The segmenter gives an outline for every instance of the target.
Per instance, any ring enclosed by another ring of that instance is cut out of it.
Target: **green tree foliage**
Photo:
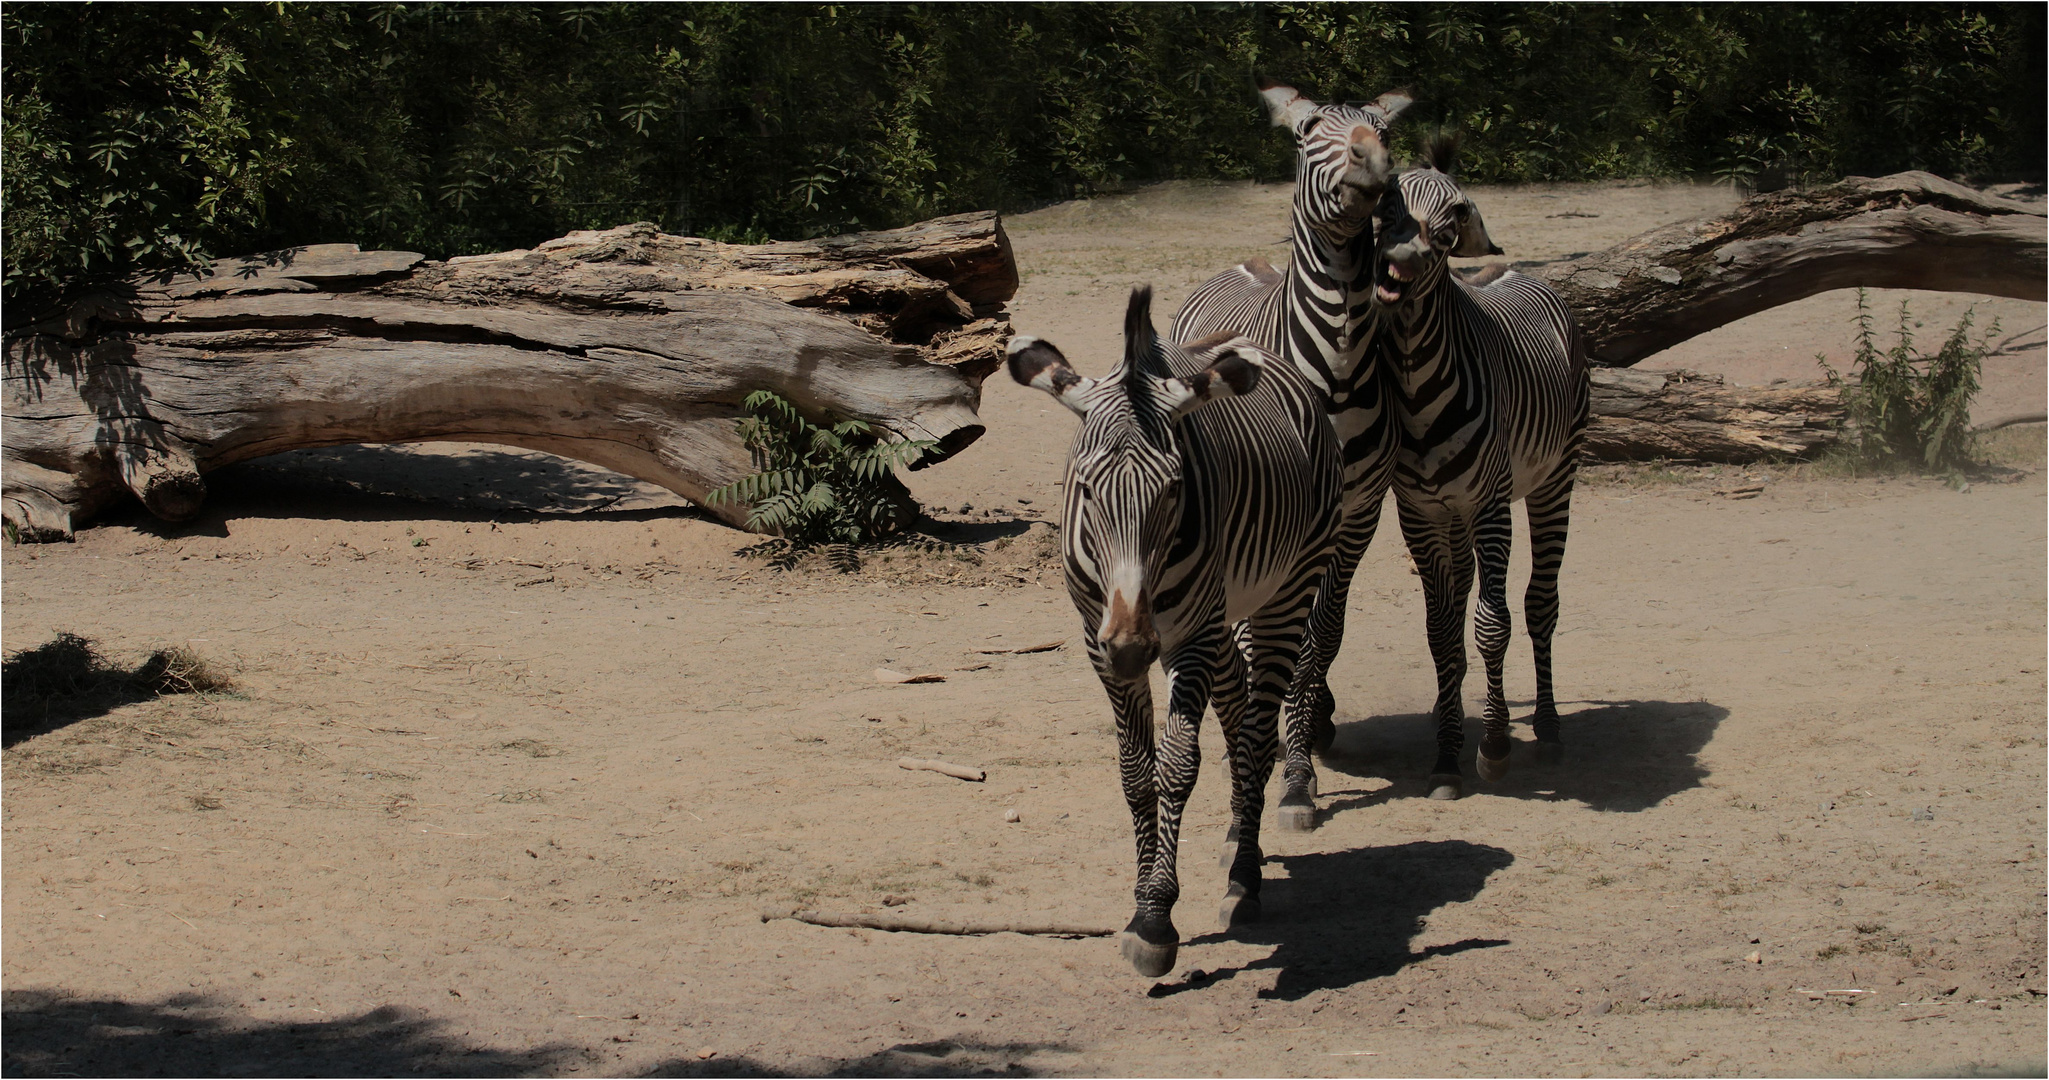
[[[850,546],[874,543],[896,534],[916,516],[916,506],[892,470],[938,445],[930,440],[883,441],[879,429],[858,420],[830,421],[824,428],[808,422],[789,401],[769,390],[752,392],[742,403],[749,415],[738,421],[743,443],[754,453],[760,471],[709,492],[708,504],[740,503],[749,506],[748,526],[778,533],[796,552],[816,546]]]
[[[1880,350],[1865,292],[1859,289],[1857,312],[1858,335],[1852,358],[1854,372],[1849,380],[1822,360],[1829,382],[1841,386],[1847,408],[1849,444],[1863,462],[1882,465],[1901,465],[1956,477],[1971,461],[1970,405],[1978,390],[1983,358],[1990,352],[1999,328],[1998,321],[1972,341],[1974,310],[1965,313],[1933,356],[1924,355],[1914,346],[1913,329],[1921,325],[1912,320],[1906,303],[1902,301],[1892,347]]]
[[[1248,87],[1255,72],[1291,80],[1322,99],[1363,100],[1399,84],[1415,89],[1419,120],[1465,131],[1469,176],[1490,182],[1642,175],[1870,174],[1917,166],[1949,174],[2040,176],[2043,170],[2043,9],[2040,5],[912,4],[386,4],[90,5],[16,2],[0,11],[6,287],[11,300],[102,274],[180,267],[204,256],[335,240],[449,255],[522,246],[574,229],[653,219],[668,230],[732,238],[791,237],[891,225],[968,208],[1014,209],[1127,184],[1175,177],[1286,178],[1293,149],[1270,131]]]

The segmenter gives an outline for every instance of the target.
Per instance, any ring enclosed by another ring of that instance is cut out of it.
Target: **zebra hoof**
[[[1535,744],[1534,753],[1534,760],[1541,765],[1557,765],[1562,763],[1564,759],[1564,747],[1562,743],[1556,740],[1540,740]]]
[[[1432,774],[1429,778],[1429,799],[1441,801],[1451,801],[1461,798],[1463,778],[1457,774]]]
[[[1219,927],[1227,932],[1236,927],[1258,922],[1262,914],[1261,902],[1257,896],[1252,894],[1243,883],[1234,881],[1230,884],[1219,911]]]
[[[1310,832],[1316,830],[1317,822],[1316,808],[1313,803],[1297,803],[1283,802],[1276,811],[1276,827],[1282,832]]]
[[[1128,929],[1120,935],[1120,952],[1138,974],[1150,978],[1156,978],[1166,975],[1173,968],[1178,952],[1178,941],[1170,941],[1160,944],[1146,942],[1133,931]]]
[[[1500,756],[1489,756],[1487,743],[1493,740],[1486,740],[1479,748],[1475,758],[1476,772],[1482,781],[1493,782],[1503,779],[1509,772],[1508,746],[1504,745],[1500,747]],[[1504,744],[1508,741],[1503,739]]]

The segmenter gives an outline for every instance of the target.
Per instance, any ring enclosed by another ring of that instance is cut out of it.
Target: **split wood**
[[[1113,928],[1056,924],[951,921],[898,916],[800,910],[792,912],[766,911],[760,915],[763,922],[784,918],[819,926],[874,929],[883,931],[953,935],[981,935],[1005,933],[1060,937],[1104,937],[1118,933]]]
[[[914,771],[932,771],[967,781],[982,782],[987,778],[984,769],[962,766],[934,759],[900,758],[897,762],[898,768]]]

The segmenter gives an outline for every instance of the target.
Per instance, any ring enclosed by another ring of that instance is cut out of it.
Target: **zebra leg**
[[[1464,742],[1462,686],[1467,667],[1464,627],[1468,594],[1472,584],[1472,550],[1470,522],[1462,519],[1431,521],[1402,506],[1401,524],[1424,589],[1426,604],[1426,626],[1439,686],[1434,712],[1439,750],[1428,781],[1430,799],[1451,800],[1461,797],[1463,784],[1459,761]]]
[[[1200,751],[1197,737],[1201,718],[1208,705],[1219,650],[1234,647],[1226,637],[1212,636],[1205,640],[1184,645],[1167,660],[1170,700],[1165,722],[1159,733],[1150,789],[1156,796],[1155,830],[1152,843],[1153,857],[1148,867],[1141,858],[1141,875],[1135,890],[1136,912],[1121,937],[1121,952],[1139,973],[1148,977],[1164,975],[1173,967],[1178,951],[1178,933],[1170,917],[1179,892],[1177,864],[1178,835],[1183,811],[1199,772]]]
[[[1315,801],[1319,793],[1313,755],[1327,751],[1334,740],[1334,701],[1327,685],[1328,673],[1342,642],[1350,585],[1357,566],[1376,534],[1382,498],[1362,500],[1357,512],[1341,526],[1338,548],[1315,599],[1294,682],[1286,704],[1286,760],[1277,826],[1286,831],[1310,831],[1316,827]]]
[[[1233,629],[1234,647],[1223,650],[1212,690],[1212,706],[1218,717],[1227,746],[1232,748],[1233,786],[1231,800],[1231,819],[1220,854],[1219,867],[1227,869],[1235,862],[1244,813],[1245,795],[1236,750],[1244,714],[1247,671],[1246,655],[1250,646],[1249,629],[1242,623]]]
[[[1478,603],[1474,619],[1474,639],[1486,670],[1487,696],[1483,720],[1485,733],[1476,753],[1475,768],[1482,781],[1502,780],[1509,772],[1509,712],[1503,685],[1503,664],[1511,632],[1511,617],[1506,597],[1506,578],[1512,542],[1512,504],[1503,500],[1486,510],[1476,524],[1475,548],[1479,577]]]
[[[1146,890],[1158,860],[1158,805],[1156,779],[1153,706],[1148,678],[1125,680],[1114,673],[1098,642],[1089,641],[1089,653],[1112,706],[1119,745],[1119,773],[1133,823],[1140,911],[1124,931],[1126,958],[1132,951],[1128,941],[1143,932],[1156,939],[1162,935],[1158,929],[1144,924]],[[1165,933],[1170,952],[1177,941],[1169,923]]]
[[[1253,866],[1255,878],[1263,858],[1258,839],[1265,778],[1270,772],[1275,755],[1273,726],[1268,724],[1262,746],[1257,744],[1245,727],[1251,670],[1239,648],[1225,650],[1213,690],[1212,702],[1226,743],[1232,780],[1231,819],[1219,865],[1232,873],[1234,884],[1229,888],[1219,915],[1219,925],[1227,930],[1234,925],[1254,921],[1259,917],[1257,882],[1248,892],[1234,883],[1247,861]],[[1241,639],[1249,647],[1250,641],[1248,630]]]
[[[1526,625],[1532,644],[1536,673],[1536,709],[1531,721],[1537,741],[1536,754],[1539,762],[1554,763],[1562,758],[1561,724],[1555,706],[1552,676],[1552,642],[1559,609],[1557,582],[1567,542],[1570,500],[1576,471],[1570,464],[1560,476],[1533,491],[1526,500],[1530,534],[1532,571],[1525,599]]]
[[[1254,643],[1242,722],[1230,743],[1234,768],[1234,785],[1240,789],[1245,812],[1237,819],[1238,841],[1229,872],[1229,885],[1219,913],[1219,922],[1225,929],[1259,920],[1262,913],[1260,898],[1264,857],[1259,837],[1265,789],[1275,762],[1280,711],[1290,692],[1300,686],[1299,662],[1311,608],[1319,591],[1313,571],[1293,597],[1279,597],[1250,621]],[[1308,807],[1313,829],[1314,805]],[[1287,806],[1280,813],[1286,820]]]

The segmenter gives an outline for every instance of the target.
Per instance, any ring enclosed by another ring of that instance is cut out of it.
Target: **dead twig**
[[[953,935],[980,935],[1006,933],[1072,938],[1111,936],[1118,932],[1114,928],[1076,925],[957,921],[859,913],[839,913],[808,910],[786,911],[761,912],[762,922],[785,918],[818,926],[873,929],[885,931]]]
[[[985,769],[961,766],[935,759],[900,758],[897,762],[898,768],[914,771],[932,771],[967,781],[981,782],[986,779]]]

